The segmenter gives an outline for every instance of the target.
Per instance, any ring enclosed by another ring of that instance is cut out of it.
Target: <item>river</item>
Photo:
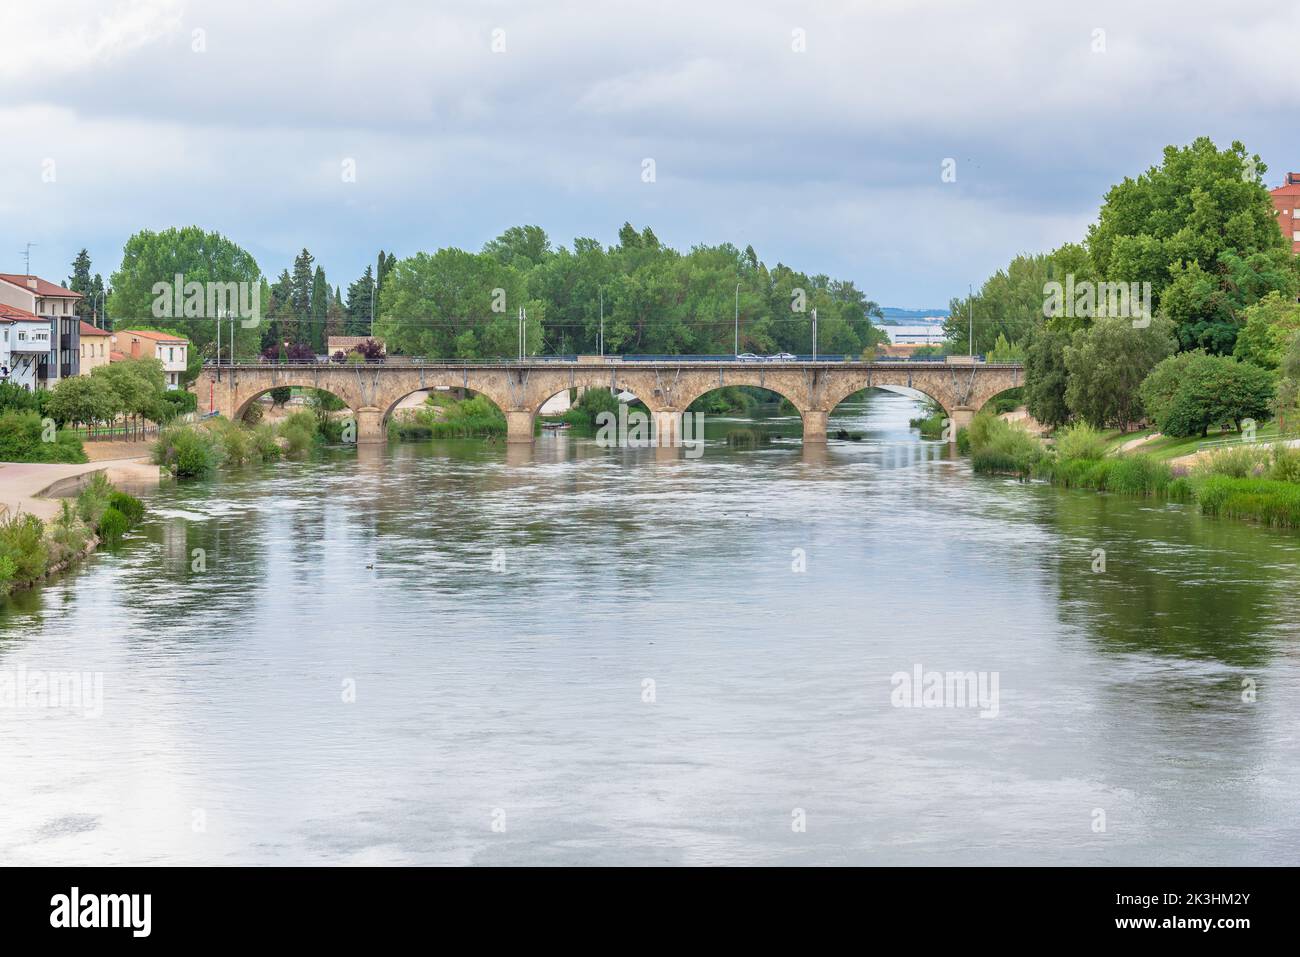
[[[0,862],[11,864],[1296,864],[1300,845],[1300,536],[1198,516],[1191,508],[974,476],[965,462],[907,428],[920,406],[906,397],[878,391],[839,408],[830,426],[862,431],[863,439],[804,451],[796,439],[741,452],[717,438],[740,423],[714,420],[702,458],[661,450],[607,450],[577,435],[541,436],[532,451],[468,441],[369,448],[164,486],[147,494],[147,522],[115,553],[101,552],[71,574],[0,606],[0,671],[102,673],[98,708],[0,707]],[[925,708],[895,687],[916,671],[975,672],[997,698]],[[766,423],[797,436],[797,419]]]

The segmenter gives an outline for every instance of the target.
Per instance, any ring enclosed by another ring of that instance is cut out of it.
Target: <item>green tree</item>
[[[1068,376],[1065,359],[1065,351],[1070,342],[1070,335],[1066,330],[1043,327],[1032,337],[1026,351],[1024,395],[1027,411],[1042,424],[1053,427],[1060,426],[1069,420],[1070,412],[1066,399]]]
[[[1157,363],[1143,381],[1139,391],[1145,412],[1152,421],[1158,423],[1165,420],[1179,387],[1186,375],[1188,364],[1195,359],[1206,354],[1201,349],[1189,352],[1182,352],[1168,357]]]
[[[260,280],[259,266],[251,255],[221,234],[192,226],[155,231],[143,230],[130,237],[125,244],[121,265],[111,278],[112,290],[108,298],[108,312],[113,316],[113,328],[178,329],[191,343],[191,350],[201,358],[215,358],[216,316],[155,316],[154,306],[160,295],[155,289],[155,284],[164,284],[170,291],[176,275],[182,275],[184,282],[248,283],[255,290]],[[245,356],[256,355],[263,330],[237,321],[234,325],[238,354]],[[231,323],[225,322],[222,329],[223,353]]]
[[[537,226],[515,226],[507,229],[501,235],[485,244],[482,251],[492,256],[502,263],[525,272],[537,265],[543,263],[552,253],[550,240],[544,230]]]
[[[293,328],[286,331],[285,338],[294,343],[311,344],[310,320],[312,315],[312,296],[315,278],[313,270],[314,258],[305,247],[295,258],[292,273],[292,287],[291,296],[293,323]]]
[[[98,378],[107,383],[117,398],[118,414],[129,416],[132,425],[139,426],[142,420],[161,422],[170,418],[170,412],[162,395],[166,391],[165,375],[161,361],[155,358],[138,358],[119,361],[92,369],[91,378]]]
[[[310,343],[315,354],[320,355],[325,353],[325,325],[329,315],[330,293],[323,268],[318,265],[314,272],[310,300],[309,337],[305,340]]]
[[[1003,336],[1011,345],[1023,345],[1046,320],[1044,311],[1047,297],[1047,284],[1054,281],[1064,283],[1070,275],[1077,282],[1092,279],[1092,267],[1085,248],[1076,244],[1066,244],[1049,253],[1016,256],[1006,269],[995,272],[972,296],[952,299],[944,326],[945,334],[956,353],[966,354],[969,342],[972,322],[975,354],[986,354],[995,346],[998,336]],[[1086,324],[1085,318],[1063,317],[1052,324],[1072,330]]]
[[[361,277],[349,285],[347,292],[345,334],[351,336],[369,335],[371,331],[373,298],[375,294],[375,284],[371,266],[367,265]]]
[[[1076,331],[1064,352],[1067,373],[1066,402],[1072,413],[1097,428],[1110,426],[1127,430],[1143,415],[1139,387],[1153,367],[1176,349],[1172,322],[1156,317],[1146,328],[1135,328],[1130,319],[1109,317],[1095,320],[1089,328]]]
[[[1300,303],[1286,298],[1280,292],[1274,291],[1243,311],[1244,324],[1237,337],[1234,355],[1267,369],[1279,369],[1290,345],[1300,331]]]
[[[1205,136],[1184,147],[1166,146],[1162,164],[1112,187],[1089,234],[1088,247],[1098,276],[1118,282],[1151,282],[1153,304],[1175,323],[1181,349],[1202,347],[1217,352],[1231,352],[1243,309],[1275,289],[1294,299],[1300,274],[1288,241],[1279,230],[1271,199],[1260,177],[1268,168],[1238,141],[1221,151]]]
[[[1261,420],[1268,418],[1274,400],[1274,384],[1268,372],[1250,363],[1246,363],[1232,357],[1197,354],[1183,365],[1180,381],[1157,424],[1164,434],[1175,436],[1206,435],[1211,425],[1230,424],[1239,430],[1241,421],[1246,418]]]
[[[72,264],[72,274],[67,281],[66,288],[82,294],[83,298],[76,303],[75,311],[82,320],[89,321],[93,311],[93,307],[90,301],[92,294],[91,260],[87,250],[83,248],[75,258]]]
[[[121,400],[106,378],[92,376],[73,376],[62,379],[51,389],[45,412],[60,424],[84,424],[91,427],[112,421],[121,411]]]
[[[443,249],[434,254],[420,253],[396,263],[380,291],[379,317],[376,322],[376,337],[385,341],[389,353],[471,359],[514,356],[518,351],[517,307],[528,306],[528,352],[534,352],[540,344],[544,310],[539,302],[527,300],[524,276],[487,254],[475,254],[456,249]]]

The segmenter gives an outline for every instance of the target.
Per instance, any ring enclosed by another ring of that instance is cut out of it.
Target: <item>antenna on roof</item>
[[[31,276],[30,263],[30,249],[37,244],[32,242],[28,242],[23,254],[25,258],[25,276]]]

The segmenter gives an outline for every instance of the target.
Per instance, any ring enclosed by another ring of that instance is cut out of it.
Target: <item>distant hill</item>
[[[894,307],[882,307],[883,319],[889,322],[915,321],[920,319],[932,317],[946,318],[949,311],[947,307],[932,309],[909,309]]]

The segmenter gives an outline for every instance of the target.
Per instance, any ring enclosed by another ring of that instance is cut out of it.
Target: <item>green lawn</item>
[[[1220,441],[1238,442],[1241,434],[1231,430],[1221,431],[1212,429],[1206,437],[1196,436],[1184,438],[1162,437],[1146,443],[1132,451],[1150,455],[1159,460],[1168,460],[1197,452],[1202,443]],[[1114,429],[1104,434],[1108,454],[1115,452],[1125,443],[1153,434],[1155,428],[1124,433]],[[1257,427],[1256,438],[1260,441],[1266,441],[1278,435],[1278,427],[1274,421]]]

